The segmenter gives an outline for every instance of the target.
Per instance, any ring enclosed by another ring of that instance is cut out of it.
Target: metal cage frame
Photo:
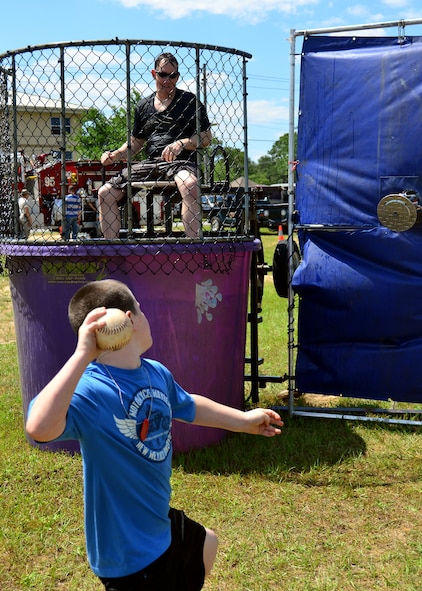
[[[404,36],[405,27],[422,24],[422,19],[413,19],[338,27],[307,30],[300,30],[292,29],[290,33],[290,81],[289,104],[289,160],[291,164],[288,175],[289,195],[288,239],[288,334],[288,403],[286,407],[277,407],[287,411],[291,417],[297,416],[330,419],[339,419],[355,421],[422,426],[422,409],[397,409],[371,408],[369,412],[368,408],[349,408],[335,407],[331,408],[303,406],[295,406],[296,388],[295,363],[295,352],[298,345],[295,338],[295,320],[294,316],[295,294],[292,288],[292,280],[295,269],[293,256],[294,250],[294,234],[297,228],[295,221],[295,157],[294,140],[296,115],[295,96],[295,83],[297,63],[296,40],[301,37],[315,35],[341,33],[350,33],[354,31],[365,31],[373,29],[384,29],[394,27],[398,29],[398,37]]]

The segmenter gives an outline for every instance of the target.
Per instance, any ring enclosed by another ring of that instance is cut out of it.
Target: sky
[[[247,65],[248,156],[255,162],[269,151],[277,139],[289,130],[290,66],[290,32],[381,23],[390,23],[402,20],[422,19],[420,0],[370,0],[355,3],[342,0],[74,0],[62,4],[55,0],[44,0],[38,3],[31,0],[19,0],[19,2],[3,2],[1,11],[2,31],[0,37],[0,55],[12,50],[58,42],[121,39],[157,40],[210,44],[239,50],[253,54]],[[359,33],[375,35],[394,35],[398,32],[394,26],[384,30],[373,30]],[[422,25],[406,26],[406,33],[410,35],[422,35]],[[296,38],[296,52],[300,52],[303,37]]]

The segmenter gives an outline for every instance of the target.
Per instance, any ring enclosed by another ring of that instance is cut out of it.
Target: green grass
[[[416,427],[286,417],[282,436],[271,440],[241,435],[230,435],[218,446],[178,455],[174,459],[173,504],[216,531],[220,539],[220,548],[214,570],[204,588],[209,591],[388,591],[416,591],[421,588],[420,577],[422,566],[422,515],[421,490],[422,468],[421,433]],[[87,565],[84,547],[81,460],[78,455],[44,452],[29,446],[24,437],[17,357],[7,279],[0,278],[0,590],[5,591],[93,591],[102,589]],[[259,327],[266,372],[285,371],[283,356],[286,350],[286,301],[277,297],[269,277],[264,292],[263,324]],[[262,403],[271,402],[283,386],[274,384],[260,392]],[[264,247],[271,253],[276,234],[264,238]]]

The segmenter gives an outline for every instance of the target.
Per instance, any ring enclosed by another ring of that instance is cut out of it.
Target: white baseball
[[[133,330],[132,324],[129,318],[122,310],[114,308],[108,308],[105,315],[101,318],[107,323],[104,327],[97,330],[96,333],[97,347],[103,350],[119,350],[126,346],[131,339]]]

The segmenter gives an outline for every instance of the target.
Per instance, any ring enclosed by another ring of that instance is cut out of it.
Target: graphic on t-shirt
[[[152,461],[160,462],[166,460],[171,448],[171,434],[172,412],[168,397],[159,390],[155,389],[146,388],[139,391],[135,396],[129,407],[128,416],[124,418],[119,418],[114,416],[115,423],[122,435],[134,441],[136,449],[146,458]]]

